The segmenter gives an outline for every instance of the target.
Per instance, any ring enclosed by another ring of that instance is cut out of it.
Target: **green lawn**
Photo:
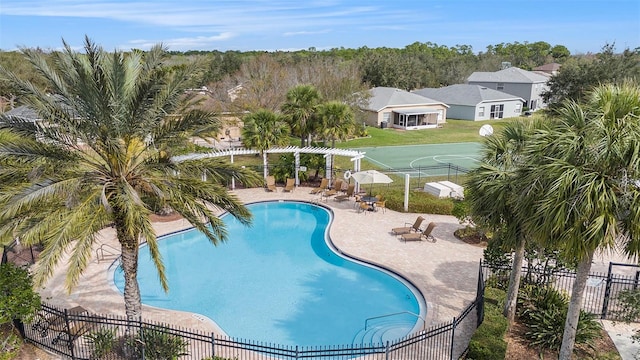
[[[372,127],[367,127],[367,131],[371,137],[351,140],[335,145],[340,148],[356,148],[361,147],[386,146],[428,144],[450,143],[457,142],[481,142],[482,137],[478,133],[481,126],[489,123],[497,133],[507,123],[513,119],[507,119],[505,120],[495,120],[478,122],[462,120],[448,120],[442,128],[418,130],[400,130],[389,128],[383,129]]]

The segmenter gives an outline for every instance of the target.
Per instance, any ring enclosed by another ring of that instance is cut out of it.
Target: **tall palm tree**
[[[467,182],[468,194],[467,198],[474,221],[493,230],[515,248],[506,301],[503,313],[507,318],[510,327],[514,321],[522,267],[525,252],[526,238],[520,219],[516,216],[515,203],[520,190],[519,183],[519,169],[523,164],[525,147],[534,129],[544,126],[538,122],[533,123],[513,122],[506,125],[504,129],[498,134],[485,138],[482,161],[480,165],[469,174]]]
[[[311,135],[313,131],[313,118],[316,108],[320,101],[320,95],[317,89],[311,85],[299,85],[290,89],[286,95],[286,101],[282,106],[281,111],[286,115],[286,119],[291,129],[291,133],[296,136],[300,137],[301,141],[301,146],[305,146],[305,137],[307,140],[307,145],[311,145]]]
[[[271,111],[263,109],[245,116],[243,119],[244,124],[242,132],[242,138],[243,144],[247,147],[259,150],[263,158],[263,173],[265,179],[268,174],[268,162],[267,155],[265,151],[275,146],[283,146],[288,144],[289,128],[279,115]]]
[[[0,131],[12,134],[0,141],[0,239],[17,237],[26,244],[43,243],[44,249],[34,271],[37,284],[45,283],[66,252],[70,253],[66,281],[68,291],[75,286],[90,260],[100,230],[110,225],[114,226],[121,251],[121,263],[125,278],[124,299],[127,318],[135,321],[141,318],[141,301],[137,275],[139,244],[145,242],[157,269],[161,286],[168,292],[168,285],[158,244],[150,219],[154,208],[169,207],[181,215],[215,244],[228,239],[224,224],[215,214],[216,209],[227,211],[246,225],[251,221],[251,215],[244,205],[221,184],[232,177],[247,183],[257,183],[260,179],[250,171],[211,159],[174,161],[173,155],[186,149],[192,136],[208,137],[216,133],[221,126],[213,114],[197,110],[185,98],[184,91],[192,69],[187,67],[166,68],[163,63],[167,51],[159,44],[147,52],[109,53],[86,38],[83,53],[76,52],[63,40],[64,50],[55,54],[49,63],[36,50],[22,49],[24,56],[46,80],[53,95],[46,94],[0,67],[0,76],[9,81],[19,94],[21,101],[37,112],[42,122],[32,122],[22,118],[3,116],[0,121]]]
[[[560,246],[566,258],[576,260],[578,265],[568,310],[559,359],[570,359],[573,351],[578,320],[585,288],[595,251],[619,248],[628,256],[637,257],[640,253],[640,170],[640,87],[628,84],[618,86],[604,85],[597,88],[591,93],[586,105],[568,101],[558,110],[557,119],[548,131],[542,131],[531,140],[532,144],[529,150],[530,162],[523,170],[522,183],[529,190],[522,193],[519,205],[529,216],[523,221],[528,233],[542,241],[546,241]]]
[[[330,101],[319,105],[317,109],[317,117],[321,125],[320,136],[326,140],[331,140],[332,144],[332,147],[335,147],[335,140],[346,140],[350,134],[355,130],[355,119],[353,111],[351,107],[339,101]]]

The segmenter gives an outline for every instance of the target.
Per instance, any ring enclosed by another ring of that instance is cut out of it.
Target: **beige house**
[[[449,106],[442,102],[403,90],[395,88],[385,87],[377,87],[369,90],[370,96],[368,100],[368,104],[361,109],[366,112],[365,123],[370,126],[385,128],[389,127],[407,130],[412,130],[441,127],[446,121],[447,110]]]

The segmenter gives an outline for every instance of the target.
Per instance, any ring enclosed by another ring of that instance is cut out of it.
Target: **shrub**
[[[142,358],[142,353],[144,349],[144,359],[153,360],[175,360],[182,356],[189,355],[186,351],[188,343],[180,337],[169,333],[163,327],[145,327],[132,339],[128,339],[127,344],[128,348],[133,351],[134,358]]]
[[[430,194],[420,191],[410,191],[409,212],[418,213],[436,214],[447,215],[451,215],[453,210],[453,200],[448,198],[440,199]],[[404,189],[398,188],[391,188],[380,191],[380,193],[387,202],[386,203],[387,208],[397,211],[404,211]]]
[[[561,345],[568,308],[568,296],[554,288],[537,286],[524,286],[519,293],[518,317],[527,328],[525,335],[532,345],[539,346],[547,349],[558,350]],[[601,327],[594,315],[581,311],[577,327],[575,343],[591,347],[594,339],[600,335]]]
[[[90,346],[92,353],[91,359],[100,359],[111,353],[114,349],[116,343],[115,330],[107,329],[100,329],[90,333],[86,335],[87,340]]]
[[[8,323],[15,319],[23,319],[35,314],[40,305],[41,301],[39,294],[33,290],[33,286],[32,277],[25,268],[22,268],[10,263],[0,265],[0,324]]]
[[[6,331],[7,336],[3,336],[0,340],[0,360],[8,360],[13,359],[19,353],[20,349],[22,343],[19,337],[14,333],[10,330]],[[0,335],[5,332],[0,331]]]
[[[469,350],[467,354],[467,359],[480,360],[504,359],[506,354],[507,344],[504,338],[507,327],[507,320],[502,314],[502,307],[504,303],[505,296],[505,292],[498,289],[487,287],[485,291],[484,321],[478,328],[473,335],[469,344]]]

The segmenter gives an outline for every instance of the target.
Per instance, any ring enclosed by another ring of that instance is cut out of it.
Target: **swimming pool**
[[[159,243],[170,287],[169,293],[164,293],[157,278],[157,273],[147,251],[140,252],[138,277],[143,303],[152,306],[198,313],[215,321],[229,336],[286,345],[327,345],[366,344],[399,339],[421,326],[426,308],[422,295],[411,284],[388,271],[346,258],[335,251],[327,239],[332,215],[326,208],[303,202],[279,201],[255,203],[247,205],[253,215],[253,225],[247,228],[229,215],[222,216],[229,234],[229,241],[214,247],[198,230],[192,229],[165,236]],[[121,270],[114,273],[115,283],[122,293],[124,282]]]

